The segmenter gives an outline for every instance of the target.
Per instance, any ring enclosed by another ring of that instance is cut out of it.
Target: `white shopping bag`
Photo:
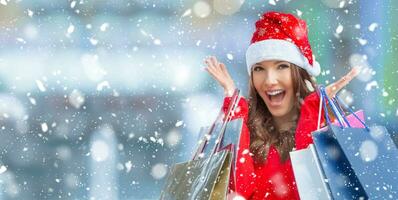
[[[311,200],[330,200],[332,199],[329,188],[324,175],[313,144],[311,144],[305,149],[290,152],[290,156],[292,165],[297,187],[300,195],[300,199]]]

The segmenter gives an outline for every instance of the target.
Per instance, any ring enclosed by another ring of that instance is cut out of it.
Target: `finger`
[[[212,65],[208,65],[205,69],[207,69],[205,70],[212,74],[216,73],[215,72],[215,69],[212,67],[210,66]]]
[[[209,68],[205,68],[206,71],[214,78],[216,78],[216,76],[213,71]]]
[[[220,63],[220,67],[222,71],[225,76],[230,78],[231,77],[225,65],[226,64]]]
[[[221,85],[223,85],[222,79],[223,80],[221,76],[220,78],[220,75],[216,73],[212,72],[210,71],[212,70],[207,70],[212,77]]]
[[[207,67],[207,69],[211,74],[215,76],[220,77],[220,71],[216,69],[213,65],[211,65]]]
[[[359,70],[358,72],[357,68],[353,68],[351,71],[344,76],[338,81],[334,84],[335,87],[331,89],[338,91],[347,85],[353,78],[359,74]]]
[[[210,61],[211,59],[211,62],[214,66],[215,67],[217,68],[218,66],[218,62],[216,58],[217,57],[211,56]]]
[[[362,70],[362,66],[356,66],[358,67],[353,67],[349,73],[348,72],[349,76],[351,76],[352,79],[357,76],[359,75]]]
[[[327,87],[326,90],[329,96],[334,97],[338,91],[345,87],[351,80],[359,74],[361,69],[356,67],[355,67],[348,73],[339,80],[336,82]]]
[[[209,64],[208,68],[214,73],[220,74],[218,73],[220,73],[218,69],[212,64]]]
[[[225,73],[224,73],[220,64],[216,59],[214,56],[212,60],[211,58],[212,67],[217,73],[219,75],[224,75],[225,77]]]
[[[205,60],[205,64],[209,67],[214,69],[215,68],[213,63],[210,58]]]

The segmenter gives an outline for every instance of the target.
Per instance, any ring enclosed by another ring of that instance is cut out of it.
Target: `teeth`
[[[281,93],[285,90],[277,90],[273,91],[267,92],[268,95],[276,95]]]

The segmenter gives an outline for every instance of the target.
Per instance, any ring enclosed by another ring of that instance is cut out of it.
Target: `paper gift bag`
[[[160,198],[162,200],[212,200],[225,199],[227,192],[229,180],[231,160],[231,151],[225,150],[213,154],[212,156],[174,165],[171,170]]]
[[[347,159],[343,153],[341,148],[334,137],[329,128],[325,129],[312,133],[314,145],[319,159],[321,164],[322,170],[325,176],[325,181],[328,186],[330,190],[331,195],[333,199],[367,199],[367,196],[362,186],[359,182]]]
[[[374,199],[398,199],[398,150],[384,126],[376,126],[369,128],[362,120],[358,120],[363,124],[364,128],[353,128],[334,103],[327,96],[325,91],[321,90],[322,94],[331,106],[333,113],[342,116],[339,121],[340,127],[331,124],[328,115],[325,115],[328,126],[327,130],[313,133],[315,147],[322,164],[325,174],[330,177],[335,176],[332,178],[328,178],[330,187],[332,191],[340,186],[342,182],[346,193],[342,193],[340,189],[340,195],[347,197],[360,197]],[[347,107],[350,113],[354,112],[348,107]],[[345,120],[345,126],[344,123],[341,119]],[[324,106],[325,110],[328,107]],[[344,195],[349,193],[351,195]]]
[[[232,98],[231,104],[225,117],[226,120],[222,120],[221,130],[214,131],[216,123],[219,119],[224,119],[224,113],[221,111],[216,120],[213,124],[208,134],[216,137],[214,144],[208,149],[211,149],[206,156],[199,156],[204,149],[205,149],[209,142],[206,138],[203,139],[204,143],[200,144],[192,160],[190,161],[173,165],[166,181],[166,183],[160,197],[161,200],[184,200],[188,199],[197,200],[210,200],[226,199],[231,171],[231,165],[233,153],[233,149],[231,145],[223,147],[220,141],[222,141],[224,137],[225,131],[233,110],[236,105],[239,94],[239,90],[236,90]]]
[[[319,161],[315,150],[313,144],[309,144],[308,148],[290,152],[290,156],[294,174],[297,187],[301,199],[310,200],[320,200],[318,199],[331,200],[332,198],[328,186],[325,181],[325,177],[323,173],[322,168]]]
[[[351,128],[346,128],[342,129],[335,126],[331,126],[331,132],[336,139],[352,168],[370,199],[398,199],[398,150],[391,138],[385,127],[381,126],[374,126],[369,129]]]
[[[293,171],[295,176],[296,182],[301,199],[332,199],[332,194],[329,187],[328,180],[323,171],[320,161],[318,157],[314,145],[310,145],[305,149],[290,152],[291,159]],[[364,114],[362,109],[352,114],[345,116],[348,123],[353,127],[365,127],[359,120],[364,120]],[[327,127],[323,128],[319,128],[319,123],[317,131],[327,131]],[[322,108],[323,98],[321,98],[320,101],[320,112]],[[332,123],[335,125],[339,125],[339,122],[337,120]],[[336,195],[339,192],[335,192]]]

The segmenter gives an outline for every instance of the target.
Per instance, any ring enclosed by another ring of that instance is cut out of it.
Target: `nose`
[[[278,79],[277,81],[278,78],[276,74],[272,71],[271,70],[267,72],[264,78],[264,82],[265,86],[270,86],[274,85],[278,83]]]

